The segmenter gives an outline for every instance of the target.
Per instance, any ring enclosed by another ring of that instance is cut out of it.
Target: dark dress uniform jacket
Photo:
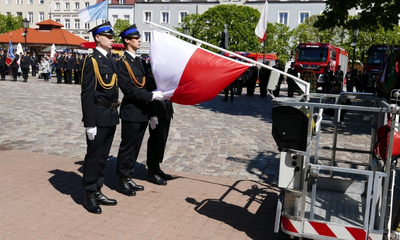
[[[21,57],[20,64],[21,68],[29,68],[31,61],[30,62],[30,57],[27,55],[22,55]]]
[[[6,65],[6,61],[7,55],[4,51],[1,55],[0,53],[0,67],[5,67]]]
[[[151,102],[152,98],[152,92],[145,91],[145,87],[141,88],[137,88],[132,82],[132,81],[127,73],[128,71],[126,65],[124,61],[127,61],[133,72],[138,82],[141,83],[143,82],[143,78],[145,71],[140,58],[133,58],[129,53],[125,52],[123,56],[117,62],[118,73],[125,73],[123,74],[118,74],[119,86],[124,94],[121,105],[120,112],[120,118],[125,121],[134,122],[146,122],[149,120],[148,111],[148,106],[147,102]]]
[[[18,68],[20,66],[18,64],[19,56],[20,55],[16,54],[13,56],[15,57],[11,64],[10,63],[10,67],[14,68]]]
[[[101,76],[105,84],[110,83],[116,68],[115,61],[104,57],[96,48],[91,55],[87,56],[84,62],[82,76],[83,76],[81,97],[83,116],[84,127],[93,127],[97,126],[102,127],[109,127],[117,125],[119,121],[118,113],[117,109],[112,110],[108,108],[99,105],[94,101],[98,100],[109,103],[118,103],[118,87],[116,83],[111,89],[105,89],[96,81],[94,71],[93,62],[92,58],[96,60],[98,65]]]
[[[59,69],[64,68],[64,56],[57,56],[56,60],[55,61],[55,65],[56,69]]]

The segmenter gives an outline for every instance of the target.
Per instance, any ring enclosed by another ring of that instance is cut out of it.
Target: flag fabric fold
[[[225,57],[204,49],[163,32],[153,30],[151,39],[150,50],[150,56],[152,71],[157,85],[157,89],[163,92],[164,97],[168,98],[173,102],[185,105],[192,105],[210,100],[216,96],[252,65]]]
[[[97,19],[107,19],[107,9],[108,5],[107,4],[107,0],[106,0],[104,1],[103,1],[94,5],[78,10],[78,15],[81,21],[81,22],[86,23],[95,21]]]
[[[11,38],[10,40],[7,54],[6,63],[8,67],[13,61],[15,57],[13,53],[13,50]]]
[[[268,7],[268,0],[266,0],[258,23],[255,29],[255,33],[258,37],[260,42],[262,42],[266,40],[267,23]]]

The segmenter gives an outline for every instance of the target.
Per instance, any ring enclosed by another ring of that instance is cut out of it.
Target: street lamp
[[[27,50],[27,36],[29,24],[29,21],[25,18],[22,20],[24,31],[22,34],[22,35],[25,39],[25,50]]]
[[[189,33],[189,27],[185,24],[183,27],[183,33],[186,35],[190,34]],[[184,38],[186,42],[187,39],[188,38]]]
[[[357,38],[359,33],[359,29],[355,29],[353,32],[353,40],[351,44],[351,45],[353,48],[353,57],[352,62],[351,75],[350,77],[351,81],[350,86],[348,86],[351,90],[352,92],[353,84],[355,83],[355,79],[357,71],[356,72],[354,68],[355,60],[355,51],[357,43]]]

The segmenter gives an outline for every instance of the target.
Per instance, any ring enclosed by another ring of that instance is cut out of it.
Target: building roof
[[[39,25],[39,28],[28,28],[26,40],[27,44],[40,45],[49,45],[53,44],[58,45],[63,45],[78,46],[82,43],[87,41],[73,34],[66,30],[62,29],[63,25],[50,19],[36,24]],[[22,35],[24,28],[22,28],[0,35],[0,44],[9,43],[10,39],[14,43],[24,43],[25,39]]]

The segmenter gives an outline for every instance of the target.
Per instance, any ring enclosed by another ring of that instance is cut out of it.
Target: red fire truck
[[[369,78],[367,83],[367,87],[373,87],[376,82],[377,76],[381,67],[384,62],[384,57],[388,49],[388,45],[384,44],[379,44],[381,45],[371,45],[368,50],[367,53],[367,58],[365,63],[364,68],[369,75]],[[393,51],[397,52],[399,46],[395,46]]]
[[[239,51],[234,53],[251,59],[255,61],[262,62],[264,58],[264,54],[262,53],[247,52],[243,52]],[[265,54],[265,61],[269,61],[269,66],[273,66],[275,65],[275,61],[278,59],[276,54],[274,53],[268,53],[270,54]],[[236,57],[226,52],[225,51],[224,56],[233,58],[237,58]]]
[[[295,66],[300,74],[305,69],[312,69],[314,70],[318,80],[318,86],[321,86],[324,82],[323,78],[323,74],[329,63],[332,62],[336,65],[335,71],[340,64],[342,72],[343,70],[344,72],[343,76],[346,73],[348,64],[348,53],[344,49],[337,47],[331,45],[326,43],[301,43],[296,47]],[[345,84],[345,79],[343,79],[343,84]]]

